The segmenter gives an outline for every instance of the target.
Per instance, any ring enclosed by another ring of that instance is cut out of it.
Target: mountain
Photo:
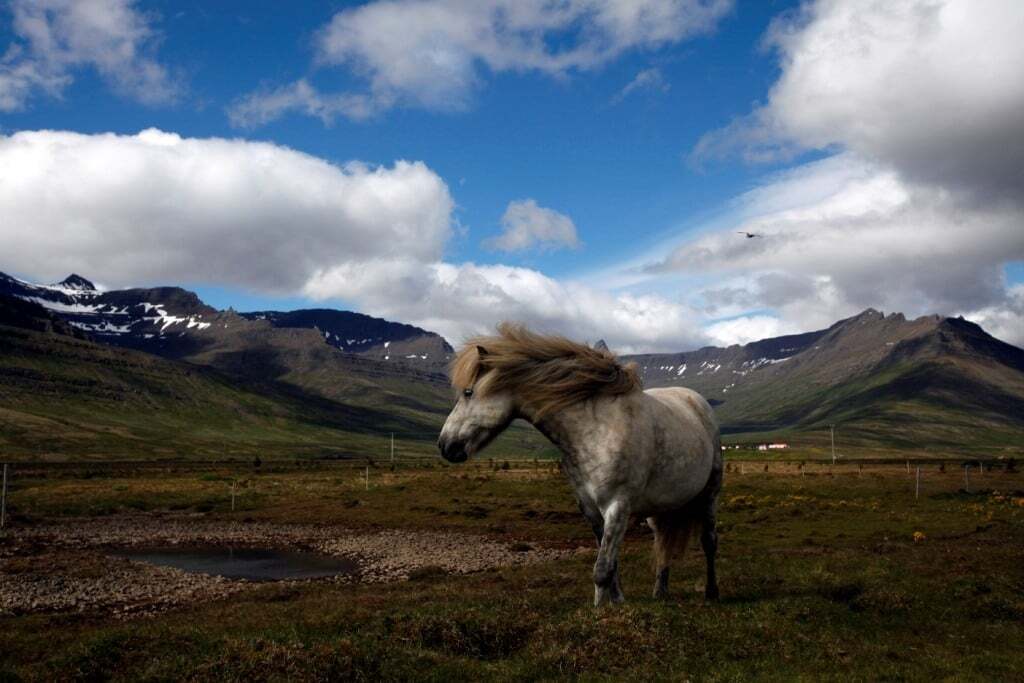
[[[384,380],[402,378],[446,388],[445,368],[453,350],[441,336],[416,327],[350,312],[319,309],[286,312],[266,311],[251,313],[217,310],[203,303],[195,293],[176,287],[100,291],[83,276],[73,274],[59,283],[48,285],[31,284],[0,273],[0,293],[42,306],[69,325],[89,335],[94,341],[215,367],[249,377],[286,378],[305,389],[314,384],[335,399],[341,393],[363,398]],[[403,390],[396,394],[399,398],[409,393]],[[331,377],[333,371],[345,377]]]
[[[341,351],[366,358],[410,366],[422,371],[442,374],[453,351],[440,335],[413,326],[346,311],[315,309],[286,312],[266,311],[236,314],[232,311],[221,312],[203,303],[195,293],[178,287],[100,291],[86,278],[74,273],[57,284],[45,285],[28,283],[0,272],[0,293],[39,304],[98,341],[175,358],[186,358],[214,344],[219,331],[231,327],[256,331],[264,328],[263,320],[273,328],[318,330],[325,343]]]
[[[687,386],[701,392],[715,407],[724,432],[738,440],[789,438],[817,446],[828,439],[828,425],[837,424],[844,443],[873,448],[919,449],[923,452],[1002,454],[1024,444],[1024,351],[994,338],[971,322],[934,315],[913,319],[869,309],[826,329],[722,348],[712,347],[681,353],[633,355],[623,359],[636,362],[645,386]],[[200,368],[243,392],[268,397],[285,413],[309,402],[315,416],[322,409],[333,415],[312,422],[330,429],[396,431],[400,436],[430,445],[452,401],[444,370],[453,350],[442,337],[417,327],[350,312],[325,309],[239,313],[210,308],[193,293],[177,287],[100,291],[87,279],[75,274],[54,285],[35,285],[0,273],[0,311],[9,326],[100,348],[107,346],[159,356],[179,367]],[[517,428],[513,440],[533,450],[538,442],[533,431]],[[20,396],[8,392],[6,405],[17,404]]]
[[[100,291],[88,279],[75,274],[53,285],[38,285],[0,274],[0,293],[11,307],[18,302],[43,307],[50,325],[60,325],[97,343],[153,354],[171,360],[209,368],[250,391],[276,393],[287,390],[309,400],[329,402],[339,413],[369,411],[381,433],[393,431],[427,443],[436,439],[436,430],[450,406],[450,393],[444,371],[451,349],[441,337],[418,328],[342,311],[267,312],[248,314],[217,310],[203,303],[195,293],[176,287]],[[355,339],[351,350],[340,346],[336,339]]]
[[[453,353],[452,347],[440,336],[411,325],[393,322],[354,312],[326,309],[305,309],[288,312],[263,311],[240,314],[248,320],[267,320],[274,328],[314,329],[320,332],[328,344],[344,352],[387,361],[393,359],[412,361],[414,365],[443,370]]]
[[[7,458],[121,458],[174,457],[200,458],[353,455],[381,451],[384,432],[417,433],[435,428],[429,420],[412,420],[387,411],[332,402],[282,382],[246,383],[213,368],[164,359],[154,355],[91,341],[82,330],[72,327],[38,304],[0,294],[0,452]]]
[[[160,354],[173,345],[173,340],[192,333],[209,329],[218,311],[206,305],[193,293],[177,287],[100,291],[88,280],[74,273],[60,282],[50,285],[32,284],[0,272],[0,293],[41,305],[74,327],[87,333],[96,341]]]
[[[405,452],[433,453],[437,432],[451,406],[451,394],[444,370],[452,349],[442,337],[419,328],[349,312],[324,310],[245,313],[217,310],[203,303],[196,294],[177,287],[102,291],[77,274],[51,285],[38,285],[0,274],[0,324],[7,345],[0,344],[0,446],[8,454],[62,453],[73,458],[104,453],[121,457],[196,456],[262,453],[266,456],[354,453],[379,455],[391,432]],[[542,440],[519,424],[497,445],[496,453],[535,452]],[[77,437],[59,437],[65,431]]]
[[[646,386],[687,386],[700,392],[712,402],[726,433],[749,434],[751,438],[774,434],[815,433],[826,439],[828,424],[839,423],[845,436],[855,441],[882,443],[901,448],[948,448],[952,445],[978,450],[1012,448],[1024,442],[1024,351],[991,337],[978,326],[965,320],[930,315],[909,321],[900,313],[887,315],[870,308],[827,329],[722,348],[708,347],[688,353],[635,355],[624,358],[636,362]]]

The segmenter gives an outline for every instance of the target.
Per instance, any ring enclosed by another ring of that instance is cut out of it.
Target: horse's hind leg
[[[718,543],[718,537],[716,529],[716,495],[710,495],[701,520],[701,544],[706,558],[707,568],[707,577],[704,597],[708,600],[717,600],[719,596],[715,565]]]
[[[648,517],[646,521],[654,534],[654,566],[656,574],[653,592],[653,598],[660,599],[667,597],[668,593],[669,565],[669,558],[666,549],[666,533],[667,529],[659,528],[657,517]]]
[[[668,592],[669,569],[672,556],[678,552],[684,552],[688,543],[694,521],[685,509],[676,512],[648,518],[647,523],[654,532],[654,562],[656,574],[653,596],[659,599],[667,597]]]

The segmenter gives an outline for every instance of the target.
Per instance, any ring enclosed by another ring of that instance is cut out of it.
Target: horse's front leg
[[[604,523],[597,560],[594,565],[593,576],[595,587],[595,606],[600,606],[609,600],[613,602],[624,602],[618,580],[618,558],[620,547],[628,525],[629,515],[629,506],[625,501],[617,500],[607,506],[602,515]]]
[[[605,521],[600,509],[594,504],[580,500],[579,507],[592,528],[599,551],[601,547],[604,534]],[[621,589],[617,562],[613,570],[613,575],[608,592],[607,599],[614,603],[620,603],[625,601]],[[595,595],[595,603],[600,599]],[[603,590],[598,586],[597,591]]]

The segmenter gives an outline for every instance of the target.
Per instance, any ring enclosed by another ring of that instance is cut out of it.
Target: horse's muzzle
[[[465,462],[468,458],[468,454],[465,443],[454,441],[447,441],[441,437],[438,442],[438,446],[442,456],[446,460],[453,463],[458,463]]]

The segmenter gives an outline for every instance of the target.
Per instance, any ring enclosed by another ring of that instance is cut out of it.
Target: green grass
[[[342,402],[281,382],[250,383],[206,367],[165,360],[155,356],[99,345],[74,338],[0,326],[0,460],[225,459],[346,456],[379,458],[390,454],[390,435],[394,433],[398,455],[432,455],[450,394],[446,388],[411,381],[404,383],[404,397],[427,407],[417,410],[384,404],[389,395],[399,396],[399,387],[357,392],[362,398]],[[495,444],[498,457],[514,453],[542,454],[548,446],[542,437],[528,426],[517,425]]]
[[[769,473],[751,463],[730,463],[721,505],[720,604],[706,604],[699,595],[704,563],[693,548],[673,572],[673,598],[664,604],[650,599],[649,534],[640,523],[630,527],[622,562],[627,606],[589,608],[591,551],[549,564],[455,576],[428,574],[408,582],[384,585],[262,586],[233,598],[118,623],[98,614],[37,615],[0,618],[0,680],[531,680],[547,679],[862,680],[1010,680],[1024,671],[1024,475],[992,470],[972,480],[973,494],[961,491],[962,473],[927,465],[921,499],[914,500],[912,479],[899,466],[837,467],[769,464]],[[11,500],[19,521],[140,509],[157,516],[213,504],[205,518],[336,524],[360,528],[445,528],[562,547],[590,546],[592,539],[561,476],[538,467],[494,471],[486,461],[482,467],[438,467],[373,471],[368,492],[356,471],[330,470],[249,474],[239,488],[245,509],[232,514],[222,503],[232,471],[122,478],[16,480]]]

